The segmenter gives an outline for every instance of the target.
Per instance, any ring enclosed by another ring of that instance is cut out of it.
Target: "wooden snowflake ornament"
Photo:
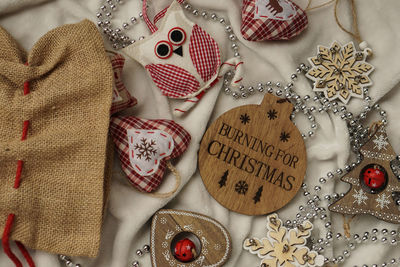
[[[357,167],[341,178],[341,180],[351,184],[351,187],[344,197],[332,204],[329,208],[332,211],[347,214],[370,214],[382,220],[393,223],[400,223],[400,210],[398,205],[400,192],[400,182],[391,169],[391,162],[396,158],[396,154],[390,144],[384,126],[380,126],[368,141],[361,149],[361,153],[363,157],[363,161]]]
[[[373,84],[368,76],[375,69],[372,65],[366,62],[367,57],[371,52],[370,48],[366,48],[362,51],[356,51],[354,44],[351,42],[343,46],[341,46],[338,42],[334,42],[330,47],[318,46],[318,55],[311,57],[308,60],[311,65],[311,69],[306,73],[306,77],[313,81],[313,90],[319,92],[323,92],[325,96],[331,101],[338,99],[345,104],[347,104],[351,97],[363,98],[365,88]]]
[[[311,234],[313,227],[312,223],[308,221],[303,222],[303,224],[298,226],[294,229],[288,229],[284,227],[282,221],[278,218],[277,214],[272,214],[267,217],[267,226],[268,230],[267,237],[260,239],[256,238],[246,239],[243,245],[245,250],[248,250],[251,254],[256,254],[262,259],[261,266],[272,267],[287,267],[310,266],[308,267],[321,266],[324,264],[324,257],[316,252],[314,251],[310,251],[308,247],[305,246],[307,239]]]

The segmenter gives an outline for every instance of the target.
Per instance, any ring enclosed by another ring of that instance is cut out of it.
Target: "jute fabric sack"
[[[32,249],[37,249],[66,255],[95,257],[98,252],[104,211],[110,176],[107,145],[108,137],[109,118],[112,96],[113,72],[100,35],[92,22],[86,20],[79,23],[62,26],[47,33],[35,44],[30,53],[23,51],[9,34],[0,27],[0,233],[3,233],[8,215],[15,214],[9,238],[18,241]]]

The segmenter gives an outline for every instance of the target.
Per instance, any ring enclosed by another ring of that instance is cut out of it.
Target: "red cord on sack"
[[[16,242],[16,243],[21,252],[28,263],[30,267],[35,267],[35,264],[29,253],[25,247],[21,242],[17,241]]]
[[[22,267],[22,264],[16,256],[11,250],[9,242],[11,229],[15,218],[15,214],[9,214],[7,219],[2,238],[2,243],[5,254],[12,260],[16,267]],[[16,244],[29,265],[31,267],[35,267],[35,264],[29,253],[22,243],[16,240]],[[14,188],[17,189],[20,187],[22,170],[23,166],[23,161],[18,159],[17,165],[16,178],[15,176]],[[23,121],[23,127],[22,131],[21,140],[22,141],[26,140],[30,123],[29,120]],[[24,83],[24,96],[30,93],[29,80]],[[28,63],[24,64],[28,66]]]
[[[9,242],[9,238],[11,229],[14,219],[15,215],[10,213],[7,219],[3,234],[2,239],[2,241],[3,249],[5,253],[14,263],[16,267],[22,267],[22,264],[11,250]]]
[[[15,176],[14,188],[17,189],[19,188],[21,180],[21,176],[23,164],[23,162],[22,160],[18,160],[17,165],[16,178]],[[21,141],[22,141],[26,140],[29,127],[30,122],[27,119],[23,124],[23,128],[22,132]]]

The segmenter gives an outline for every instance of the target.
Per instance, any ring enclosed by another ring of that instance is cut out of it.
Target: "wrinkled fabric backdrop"
[[[121,113],[152,119],[173,119],[187,129],[192,135],[192,142],[188,150],[176,165],[183,178],[181,187],[171,199],[155,199],[139,192],[130,186],[122,173],[118,159],[114,162],[114,173],[109,204],[104,226],[100,253],[97,259],[74,258],[74,262],[80,263],[85,267],[127,267],[136,258],[135,250],[149,243],[151,217],[159,209],[164,207],[187,210],[202,213],[217,219],[230,231],[233,243],[233,254],[225,266],[258,266],[260,261],[256,256],[242,250],[242,243],[245,238],[251,236],[263,237],[266,233],[266,216],[251,217],[228,211],[214,200],[206,191],[197,168],[197,152],[201,138],[208,125],[224,112],[239,105],[260,103],[263,95],[256,95],[244,100],[234,100],[221,92],[221,82],[206,94],[203,100],[183,119],[173,118],[171,110],[177,103],[161,95],[142,66],[127,57],[123,78],[129,90],[139,101],[138,105]],[[260,81],[287,81],[298,65],[316,53],[317,44],[329,46],[334,39],[344,44],[353,39],[339,29],[334,20],[332,5],[308,12],[309,20],[308,29],[296,39],[286,42],[267,42],[257,43],[244,41],[240,34],[241,12],[241,0],[190,0],[194,6],[216,12],[229,20],[240,41],[240,52],[245,63],[244,84],[256,84]],[[400,122],[397,118],[400,100],[399,84],[400,74],[400,32],[398,28],[400,24],[400,0],[357,0],[360,30],[362,36],[373,50],[374,56],[370,61],[376,68],[370,77],[375,81],[369,92],[374,102],[378,102],[387,111],[389,122],[387,129],[390,141],[396,152],[400,154]],[[38,0],[8,0],[0,2],[0,25],[6,28],[25,49],[29,50],[38,39],[49,30],[67,23],[75,23],[87,18],[95,22],[95,15],[102,1],[96,0],[60,0],[43,2]],[[311,186],[318,183],[318,178],[333,169],[344,166],[351,155],[349,147],[349,137],[345,123],[333,114],[318,114],[317,119],[320,126],[315,138],[306,141],[308,157],[308,167],[305,182]],[[400,247],[391,247],[379,244],[359,247],[343,266],[379,263],[400,255]],[[232,51],[223,28],[219,24],[188,16],[213,36],[220,46],[224,60],[232,56]],[[379,228],[398,229],[397,225],[385,223],[370,216],[356,216],[351,225],[351,232],[361,234],[375,227]],[[132,16],[138,17],[141,7],[141,0],[125,0],[123,5],[114,14],[114,25],[121,25]],[[56,256],[39,251],[30,251],[38,267],[62,266]],[[299,205],[305,200],[300,191],[294,200],[278,212],[284,221],[295,217]],[[348,1],[341,1],[339,7],[339,18],[348,29],[351,25],[351,11]],[[330,183],[323,187],[323,193],[346,192],[349,186],[340,182],[335,185]],[[150,34],[143,21],[128,31],[131,37],[136,37]],[[343,220],[341,215],[332,213],[333,232],[343,232]],[[170,0],[149,1],[151,15],[169,4]],[[302,94],[311,94],[310,84],[302,77],[297,84],[297,91]],[[325,254],[330,257],[344,250],[340,243],[327,249]],[[362,101],[353,98],[350,102],[350,111],[360,113]],[[167,175],[160,190],[166,191],[173,186],[174,176]],[[4,253],[0,251],[0,267],[14,266]],[[325,228],[318,222],[312,235],[325,235]],[[149,254],[139,258],[141,266],[151,266]],[[310,124],[302,124],[304,118],[295,119],[305,132]],[[303,8],[307,5],[307,0],[293,0]],[[313,6],[326,1],[314,0]]]

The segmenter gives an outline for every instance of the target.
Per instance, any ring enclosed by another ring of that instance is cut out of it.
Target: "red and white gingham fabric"
[[[218,71],[221,64],[221,57],[219,49],[217,44],[211,36],[197,25],[194,25],[190,39],[189,50],[192,61],[203,81],[209,81],[216,73]]]
[[[242,8],[242,21],[241,32],[244,38],[249,41],[279,40],[288,40],[300,34],[308,25],[308,19],[306,13],[297,5],[289,0],[266,0],[265,2],[274,2],[275,5],[279,5],[280,1],[284,1],[294,7],[296,11],[295,15],[289,19],[286,20],[262,17],[263,18],[256,18],[254,13],[258,12],[256,4],[256,0],[244,0]]]
[[[109,53],[109,55],[114,73],[114,81],[113,96],[112,105],[110,113],[113,114],[120,111],[133,106],[137,104],[137,99],[132,96],[131,95],[125,86],[122,80],[122,74],[125,61],[124,57],[122,55],[114,53]]]
[[[148,71],[152,79],[165,96],[172,98],[184,98],[197,92],[201,87],[200,83],[195,76],[179,66],[168,64],[149,64],[145,66]],[[204,83],[207,82],[215,76],[221,64],[221,57],[218,45],[209,34],[196,25],[194,25],[190,38],[189,50],[191,59],[197,71],[200,75]]]
[[[157,28],[156,24],[160,19],[164,17],[166,12],[167,12],[169,6],[165,8],[155,15],[154,19],[153,20],[154,22],[152,23],[148,16],[147,11],[148,3],[147,5],[147,0],[143,0],[142,6],[142,10],[143,18],[148,27],[152,33],[156,32],[158,30],[158,26]],[[184,0],[178,0],[176,1],[180,4],[183,3]]]
[[[159,186],[163,178],[166,166],[166,161],[178,157],[185,152],[189,145],[191,138],[190,134],[181,126],[173,121],[160,119],[161,120],[153,120],[143,119],[131,116],[129,117],[112,117],[110,125],[110,130],[112,137],[117,149],[123,170],[134,187],[143,192],[152,192]],[[127,129],[155,130],[157,129],[166,132],[173,138],[174,144],[174,148],[171,155],[161,160],[158,170],[153,174],[149,176],[142,176],[135,172],[131,165],[129,157],[129,146],[128,142]]]
[[[200,88],[200,84],[198,80],[194,76],[184,69],[174,65],[168,64],[149,64],[145,66],[148,71],[152,79],[161,91],[163,95],[172,98],[181,98],[194,93]]]

